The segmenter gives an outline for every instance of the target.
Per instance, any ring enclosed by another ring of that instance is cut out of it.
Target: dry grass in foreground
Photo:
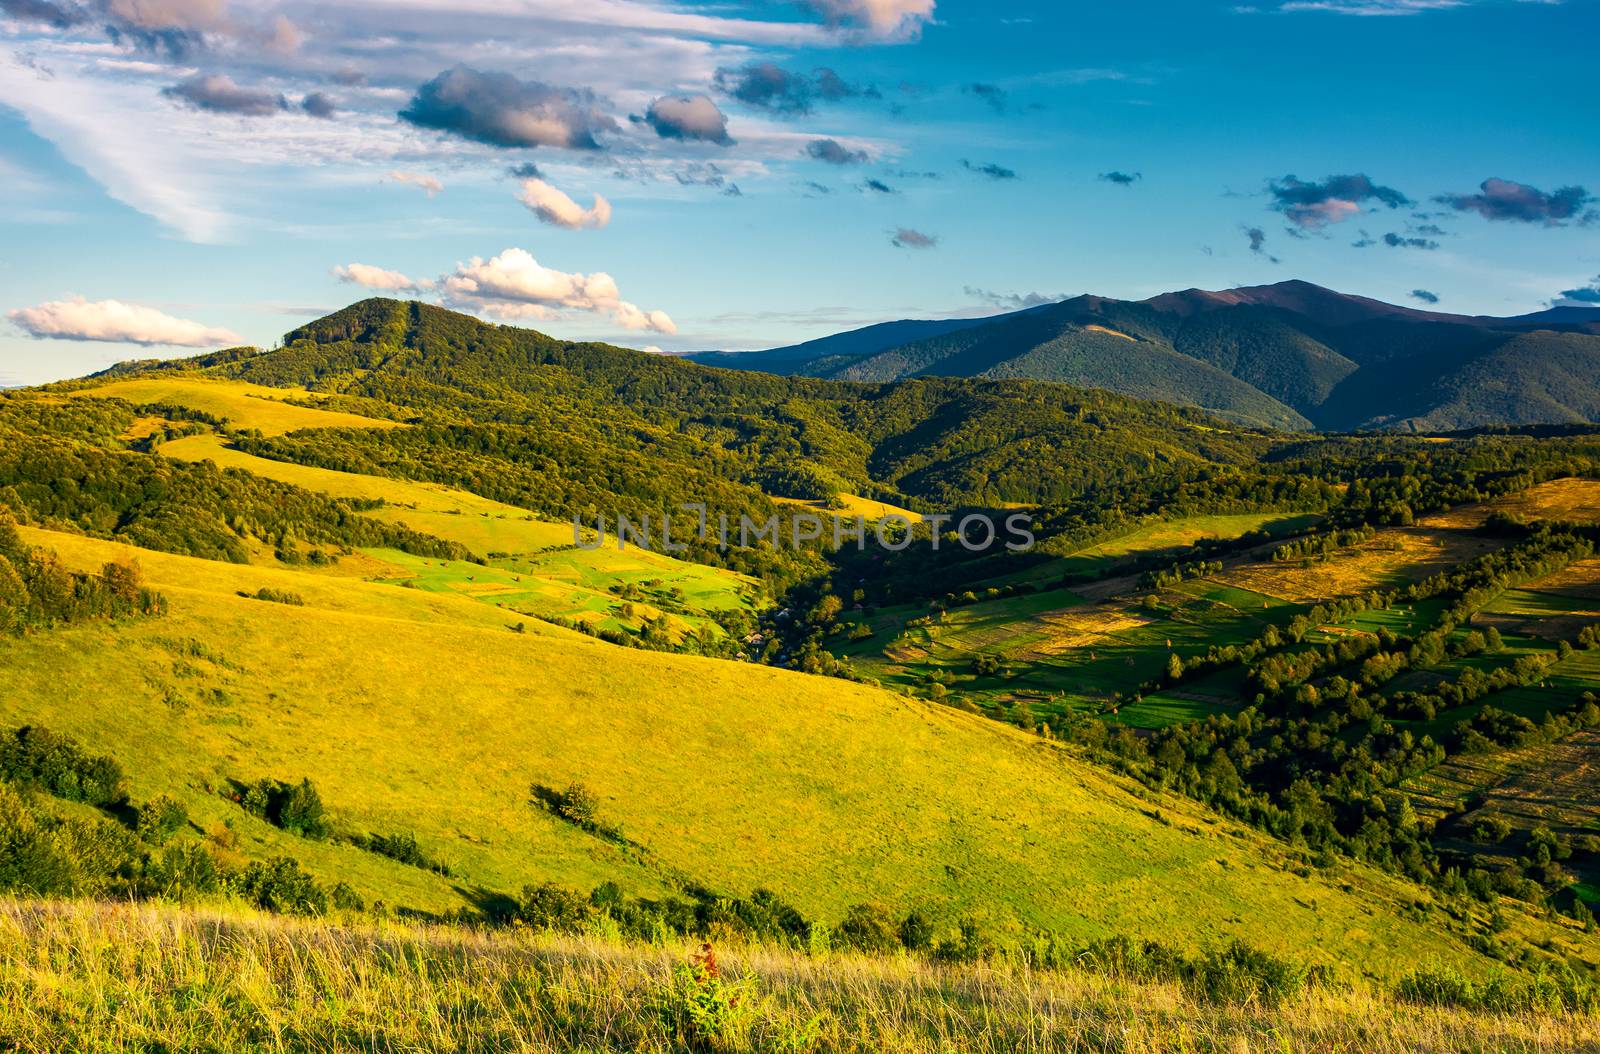
[[[1024,1051],[1227,1052],[1575,1051],[1600,1049],[1600,1021],[1591,1015],[1489,1015],[1407,1005],[1367,991],[1314,989],[1279,1006],[1223,1005],[1196,1000],[1175,985],[1143,984],[1089,972],[1037,973],[1015,965],[937,967],[905,958],[816,957],[766,950],[726,952],[718,969],[687,966],[690,949],[623,946],[595,940],[393,926],[353,928],[248,915],[100,904],[47,904],[0,902],[0,1049],[28,1051],[733,1051],[1020,1052]]]

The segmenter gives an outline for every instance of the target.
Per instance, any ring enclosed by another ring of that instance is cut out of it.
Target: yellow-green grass
[[[335,497],[384,502],[401,508],[395,513],[419,512],[476,517],[501,518],[532,523],[529,536],[521,540],[530,550],[571,543],[571,528],[531,519],[531,512],[468,492],[431,483],[345,472],[258,457],[229,446],[224,438],[213,433],[176,439],[160,446],[161,455],[185,461],[212,461],[221,468],[233,468]]]
[[[187,460],[211,460],[221,467],[239,469],[336,497],[385,502],[366,515],[461,544],[479,556],[495,556],[517,576],[543,581],[544,587],[533,591],[545,598],[573,595],[576,602],[540,606],[536,613],[577,617],[596,608],[597,597],[609,596],[609,586],[660,580],[663,588],[682,588],[691,608],[702,611],[729,610],[746,604],[755,581],[737,573],[682,561],[633,546],[619,551],[613,542],[596,549],[576,549],[571,525],[540,520],[527,510],[464,491],[429,483],[337,471],[256,457],[228,446],[220,436],[203,435],[175,440],[161,447],[162,455]],[[420,568],[419,561],[387,554],[391,565],[383,574],[391,578],[395,567]],[[459,577],[462,583],[480,571],[467,569]],[[584,533],[585,545],[593,542],[593,531]]]
[[[1277,513],[1247,513],[1207,515],[1160,521],[1147,525],[1108,541],[1075,551],[1072,555],[1079,558],[1118,557],[1139,553],[1185,548],[1204,538],[1227,539],[1236,538],[1255,530],[1269,530],[1280,533],[1303,528],[1315,521],[1315,517]]]
[[[544,879],[582,890],[609,879],[639,893],[660,892],[663,873],[678,872],[732,893],[771,887],[810,915],[836,920],[848,905],[866,900],[1052,927],[1070,935],[1144,934],[1194,946],[1235,937],[1318,961],[1339,960],[1387,976],[1430,956],[1475,962],[1437,913],[1427,923],[1399,916],[1397,907],[1430,895],[1363,868],[1299,877],[1294,851],[1178,798],[1156,795],[1077,761],[1061,748],[986,720],[852,683],[738,663],[624,649],[562,631],[512,632],[502,611],[459,597],[273,568],[212,563],[29,528],[28,540],[53,547],[72,568],[135,555],[172,608],[164,618],[83,625],[0,642],[0,724],[44,723],[118,758],[129,771],[135,800],[173,792],[206,831],[232,820],[255,856],[291,847],[319,877],[346,880],[368,899],[433,910]],[[215,793],[228,779],[312,779],[346,830],[409,833],[457,872],[453,881],[331,844],[296,841],[247,816]],[[643,857],[625,853],[528,805],[530,784],[561,788],[579,781],[599,795],[601,817],[646,849]],[[299,593],[304,606],[273,604],[238,595],[267,587]],[[1565,945],[1583,939],[1513,913],[1518,925]]]
[[[1600,521],[1600,480],[1570,478],[1551,481],[1536,485],[1518,494],[1492,503],[1492,507],[1512,512],[1531,519],[1590,522]]]
[[[726,589],[726,580],[713,569],[684,565],[664,573],[648,554],[638,550],[608,556],[603,570],[595,566],[597,560],[586,553],[559,553],[505,566],[417,557],[394,550],[372,550],[368,552],[391,569],[378,578],[428,591],[452,593],[522,614],[576,619],[600,628],[639,631],[644,621],[666,614],[675,639],[706,626],[714,633],[722,632],[714,621],[680,610],[662,595],[672,588],[684,589],[682,606],[697,611],[730,609],[740,603],[740,598]],[[626,601],[608,589],[611,584],[636,586],[639,599]]]
[[[1464,562],[1504,545],[1504,541],[1478,535],[1464,518],[1447,514],[1422,520],[1412,527],[1383,528],[1371,539],[1346,548],[1319,560],[1275,562],[1265,558],[1229,567],[1214,578],[1218,582],[1294,602],[1307,603],[1379,589],[1388,589],[1458,567]]]
[[[808,508],[830,515],[851,518],[859,516],[870,522],[883,519],[890,516],[896,516],[914,524],[923,522],[923,514],[886,502],[846,493],[836,495],[836,503],[830,506],[827,502],[777,497],[771,499],[779,504]]]
[[[843,1054],[1106,1054],[1171,1054],[1334,1051],[1385,1054],[1444,1051],[1550,1054],[1594,1050],[1600,1043],[1600,1022],[1591,1013],[1497,1015],[1400,1003],[1377,986],[1314,987],[1274,1005],[1209,1002],[1173,983],[1147,982],[1081,970],[1039,971],[1008,962],[942,968],[914,959],[801,954],[764,948],[717,948],[724,979],[744,987],[722,1040],[690,1046],[660,1009],[674,1006],[670,977],[695,949],[617,944],[602,938],[482,932],[392,924],[369,926],[267,918],[244,911],[0,902],[0,1046],[30,1054],[65,1051],[202,1050],[223,1054],[349,1050],[463,1054],[564,1054],[574,1051],[656,1054],[685,1049]]]
[[[244,382],[197,376],[162,377],[158,376],[116,381],[71,392],[74,397],[121,399],[136,404],[166,404],[182,406],[226,419],[233,428],[258,430],[266,435],[279,435],[299,429],[353,427],[391,428],[397,426],[396,422],[351,414],[293,405],[286,400],[318,399],[316,395],[301,389],[272,388]]]
[[[1256,530],[1264,530],[1278,537],[1300,533],[1314,524],[1319,517],[1310,515],[1278,513],[1217,514],[1158,520],[1138,526],[1098,543],[1075,549],[1020,571],[996,577],[984,585],[999,585],[1056,581],[1067,575],[1081,578],[1108,572],[1127,559],[1184,550],[1203,538],[1230,540]],[[1045,549],[1053,552],[1053,543],[1046,543]]]

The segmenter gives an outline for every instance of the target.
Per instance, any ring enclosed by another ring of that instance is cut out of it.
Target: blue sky
[[[1337,0],[1245,6],[1196,0],[982,3],[963,0],[809,0],[780,3],[659,3],[648,0],[337,0],[321,4],[240,0],[0,0],[0,348],[0,385],[77,375],[124,358],[177,355],[235,340],[268,345],[297,323],[375,292],[418,297],[560,335],[676,351],[770,347],[888,318],[968,314],[1085,291],[1133,299],[1188,286],[1215,288],[1299,278],[1381,299],[1466,313],[1511,314],[1600,297],[1600,140],[1593,99],[1594,0]]]

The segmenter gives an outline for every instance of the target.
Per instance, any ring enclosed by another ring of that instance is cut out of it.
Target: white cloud
[[[564,310],[591,312],[606,315],[625,328],[675,334],[677,328],[666,312],[644,310],[620,298],[620,292],[612,276],[600,271],[592,274],[568,273],[544,267],[526,250],[511,247],[490,260],[474,258],[441,281],[447,299],[452,303],[506,320],[558,318]]]
[[[444,189],[442,182],[436,178],[425,174],[403,171],[391,171],[384,178],[384,182],[393,182],[415,186],[425,191],[429,197],[433,197]]]
[[[593,206],[585,210],[563,192],[541,179],[531,178],[523,181],[519,200],[543,222],[568,229],[603,228],[610,222],[611,206],[605,198],[596,193]]]
[[[1404,16],[1467,6],[1468,0],[1292,0],[1281,5],[1280,10],[1287,12],[1302,12],[1307,11],[1362,16]]]
[[[822,27],[805,23],[730,18],[698,14],[645,0],[501,0],[342,0],[327,7],[376,9],[388,20],[399,10],[442,14],[454,19],[474,15],[584,28],[626,29],[655,34],[673,34],[704,39],[780,45],[826,44],[828,35]],[[841,0],[846,7],[926,6],[931,12],[933,0]]]
[[[241,338],[230,330],[174,317],[153,308],[111,300],[92,302],[78,296],[72,300],[51,302],[7,312],[7,319],[34,338],[192,347],[211,347],[242,343]]]
[[[360,263],[351,263],[335,267],[332,273],[342,281],[377,290],[414,292],[433,288],[434,284],[431,280],[411,278],[400,272]]]
[[[805,0],[806,4],[832,24],[857,28],[870,36],[887,40],[903,40],[916,38],[924,25],[932,20],[936,0]]]
[[[11,56],[0,56],[0,99],[21,112],[34,132],[54,143],[65,157],[100,183],[113,198],[151,216],[193,242],[220,242],[229,223],[206,177],[182,136],[170,135],[170,128],[153,129],[149,100],[129,100],[114,82],[74,77],[62,72],[43,68]],[[150,148],[158,140],[161,149]],[[172,123],[161,117],[157,123]]]

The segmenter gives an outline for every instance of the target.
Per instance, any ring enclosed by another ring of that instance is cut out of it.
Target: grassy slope
[[[572,551],[572,526],[540,520],[524,509],[437,484],[341,472],[260,458],[229,447],[222,435],[206,434],[171,441],[159,447],[163,456],[190,461],[205,460],[336,497],[385,502],[367,515],[457,542],[480,555],[502,554],[510,566],[505,578],[526,576],[530,588],[497,598],[525,613],[596,620],[610,628],[637,628],[639,619],[619,620],[611,610],[610,585],[654,582],[664,589],[681,588],[692,611],[714,611],[745,605],[753,582],[744,576],[636,549],[621,553],[610,547],[592,551]],[[289,397],[318,399],[311,393],[206,377],[164,376],[113,382],[74,391],[74,396],[118,398],[139,404],[158,403],[188,407],[227,419],[232,427],[276,435],[299,429],[339,427],[395,427],[393,422],[288,404]],[[447,589],[482,598],[478,569],[462,566],[457,574],[413,574],[424,588]],[[388,578],[419,571],[419,560],[390,554],[389,567],[378,569]],[[705,624],[692,616],[678,624],[679,629]],[[638,616],[655,615],[654,607],[641,606]]]
[[[397,423],[347,413],[292,405],[287,399],[314,400],[320,397],[308,392],[191,376],[138,378],[88,387],[72,393],[81,397],[116,398],[137,404],[168,404],[188,407],[225,419],[235,428],[256,429],[267,435],[280,435],[297,429],[353,427],[393,428]]]
[[[345,579],[138,552],[149,580],[172,601],[168,618],[113,626],[94,624],[0,643],[0,665],[8,674],[0,722],[45,722],[118,756],[132,773],[136,798],[168,790],[183,796],[203,829],[231,819],[253,853],[285,840],[205,789],[231,779],[312,777],[343,824],[354,830],[411,832],[464,877],[455,884],[338,846],[294,844],[325,878],[344,877],[371,899],[441,909],[482,888],[505,891],[542,878],[581,888],[611,877],[638,891],[660,890],[661,868],[674,868],[731,892],[769,885],[811,913],[836,918],[848,904],[869,899],[1048,924],[1080,937],[1116,930],[1196,943],[1237,936],[1301,956],[1338,958],[1383,975],[1432,956],[1466,957],[1439,929],[1392,913],[1415,892],[1359,870],[1336,882],[1283,871],[1288,850],[1175,799],[1153,799],[1034,738],[958,713],[852,684],[739,664],[627,650],[561,632],[510,633],[495,610],[469,601]],[[603,817],[650,850],[644,865],[526,805],[530,781],[560,787],[576,779],[601,795]],[[112,543],[30,530],[73,566],[96,566],[124,549]],[[236,595],[266,585],[301,593],[305,607],[285,607]],[[203,641],[225,664],[173,653],[189,640]]]

